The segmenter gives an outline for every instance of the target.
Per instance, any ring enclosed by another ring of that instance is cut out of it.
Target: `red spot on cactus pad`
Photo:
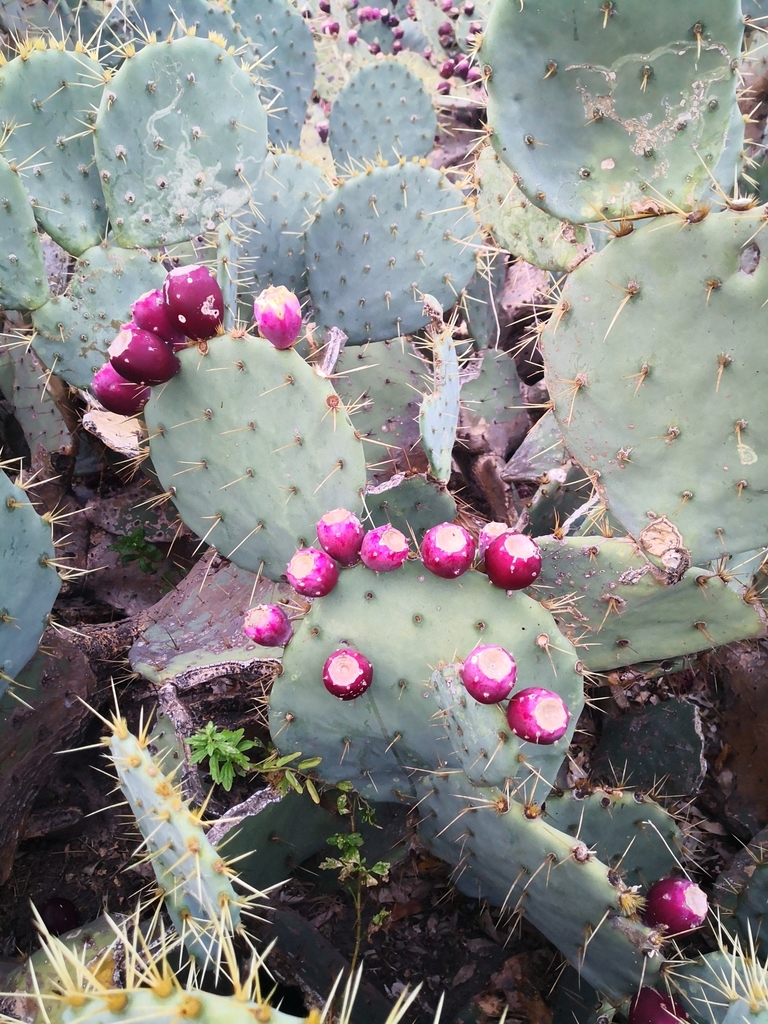
[[[318,597],[326,596],[335,586],[338,580],[338,566],[324,551],[312,547],[298,550],[287,565],[286,576],[288,581],[297,592],[305,596]]]
[[[443,523],[428,530],[423,539],[421,550],[422,562],[429,571],[442,578],[455,578],[461,575],[471,567],[475,553],[475,541],[465,528],[452,523]]]
[[[508,531],[493,539],[485,552],[485,567],[489,578],[494,585],[506,590],[518,590],[529,586],[540,574],[542,563],[541,553],[535,542],[525,535]]]
[[[324,664],[322,676],[325,688],[334,696],[342,700],[352,700],[364,693],[370,687],[373,677],[373,667],[366,657],[353,649],[340,649],[331,654]]]
[[[133,323],[124,324],[109,347],[108,352],[110,363],[120,375],[134,383],[153,386],[169,381],[180,369],[180,363],[171,346],[156,334],[142,329]]]
[[[91,385],[91,389],[95,397],[106,410],[119,415],[130,416],[138,414],[143,408],[150,396],[150,388],[129,381],[117,372],[110,363],[106,363],[95,374]]]
[[[368,532],[363,539],[360,554],[361,559],[365,566],[377,572],[386,572],[395,570],[401,567],[408,557],[409,549],[407,539],[402,532],[391,526],[385,525]]]
[[[211,270],[203,265],[192,265],[175,268],[168,273],[163,286],[163,294],[171,321],[188,337],[194,340],[206,340],[219,333],[223,320],[224,299],[221,290]]]
[[[507,718],[510,729],[521,739],[538,744],[552,744],[563,736],[567,730],[570,719],[570,713],[565,703],[559,695],[546,689],[538,687],[531,687],[520,691],[511,698],[507,708]]]
[[[497,703],[507,698],[515,683],[517,670],[515,661],[511,654],[501,646],[491,645],[481,645],[475,648],[463,664],[460,673],[463,684],[474,699],[483,704]]]
[[[261,604],[253,608],[249,609],[244,618],[243,631],[247,637],[262,646],[285,646],[291,639],[293,632],[292,625],[285,612],[280,606],[272,604]]]
[[[670,933],[678,934],[688,932],[700,927],[705,921],[708,911],[708,903],[706,895],[694,882],[683,878],[669,878],[658,881],[652,885],[647,894],[644,918],[647,924],[654,927],[664,925]]]
[[[338,508],[324,514],[317,523],[317,535],[320,544],[327,554],[343,565],[347,566],[355,564],[358,560],[364,532],[361,522],[356,515],[342,508]]]

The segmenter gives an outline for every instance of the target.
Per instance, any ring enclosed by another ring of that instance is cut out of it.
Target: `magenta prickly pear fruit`
[[[141,329],[154,333],[176,350],[188,347],[188,340],[186,336],[175,324],[170,318],[163,294],[162,289],[157,289],[145,293],[131,305],[132,320]]]
[[[467,58],[462,58],[456,63],[454,71],[455,75],[463,80],[467,80],[470,67],[469,62]]]
[[[347,34],[347,41],[349,45],[355,45],[358,40],[358,32],[355,30],[349,30]]]
[[[248,610],[244,618],[243,631],[248,638],[262,646],[285,646],[291,639],[293,632],[292,625],[284,610],[280,606],[272,604],[261,604]]]
[[[470,84],[476,84],[482,80],[482,74],[480,70],[475,66],[471,66],[468,71],[466,80]]]
[[[385,525],[370,531],[363,538],[360,553],[361,560],[365,566],[377,572],[387,572],[395,570],[401,567],[407,559],[409,551],[408,541],[402,532],[389,525]]]
[[[341,507],[324,514],[317,523],[317,534],[320,545],[327,554],[344,566],[354,565],[359,559],[361,546],[364,534],[363,526],[357,516]]]
[[[642,988],[633,999],[628,1012],[628,1024],[676,1024],[690,1020],[689,1016],[679,1003],[670,996],[663,994],[652,988]]]
[[[444,79],[448,79],[452,77],[454,73],[454,61],[448,59],[442,62],[438,70],[440,77]]]
[[[131,322],[124,325],[109,347],[108,354],[111,365],[124,378],[137,384],[154,386],[170,380],[182,367],[170,344],[151,331],[143,330]]]
[[[291,586],[299,593],[305,596],[316,597],[322,597],[331,592],[337,583],[339,571],[337,565],[327,553],[316,548],[311,547],[298,550],[291,559],[286,570],[286,576]]]
[[[516,664],[512,655],[501,646],[491,645],[481,645],[476,647],[462,665],[460,672],[461,679],[466,689],[475,700],[484,704],[497,703],[507,698],[515,684],[517,671]]]
[[[486,549],[484,557],[486,571],[491,582],[496,586],[506,590],[518,590],[529,586],[540,574],[542,563],[541,553],[535,542],[525,535],[508,531],[495,538]]]
[[[478,557],[482,559],[491,542],[497,537],[512,530],[507,524],[499,521],[493,521],[484,525],[480,531],[478,541]]]
[[[364,693],[370,687],[373,677],[373,667],[366,657],[353,649],[340,649],[331,654],[324,664],[322,676],[324,685],[330,694],[344,701],[352,700]]]
[[[708,911],[708,901],[705,893],[692,881],[682,878],[667,878],[656,882],[650,888],[647,894],[644,917],[646,923],[653,927],[664,925],[670,933],[677,934],[685,933],[699,928],[705,921]]]
[[[187,337],[198,341],[210,339],[220,331],[223,320],[224,301],[221,289],[212,271],[203,265],[192,265],[173,269],[168,273],[163,286],[163,293],[170,319]]]
[[[428,530],[424,536],[421,548],[421,556],[424,566],[431,572],[439,577],[451,579],[460,576],[470,568],[474,559],[476,547],[474,540],[467,530],[460,526],[452,523],[443,523]]]
[[[510,729],[521,739],[538,744],[552,744],[563,736],[567,730],[570,719],[570,713],[564,701],[556,693],[540,687],[531,687],[520,691],[511,698],[507,708],[507,718]]]
[[[119,374],[110,363],[106,363],[95,373],[91,386],[93,394],[103,407],[110,412],[120,415],[133,416],[139,413],[150,398],[150,388],[129,381]]]
[[[451,88],[451,84],[447,81],[442,81],[437,84],[437,92],[442,95],[446,95],[450,94]]]
[[[260,334],[276,348],[282,350],[291,348],[297,342],[302,326],[302,316],[300,303],[296,295],[283,285],[266,287],[254,300],[254,317]]]

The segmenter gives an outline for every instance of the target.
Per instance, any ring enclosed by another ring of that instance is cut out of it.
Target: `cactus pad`
[[[50,296],[42,249],[35,221],[24,186],[18,174],[4,157],[0,156],[0,224],[2,240],[0,246],[0,308],[15,309],[34,309],[43,305]]]

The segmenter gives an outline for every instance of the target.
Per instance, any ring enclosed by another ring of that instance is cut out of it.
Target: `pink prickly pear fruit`
[[[332,591],[338,580],[338,566],[328,554],[316,548],[311,547],[298,550],[291,559],[286,570],[286,576],[291,586],[299,593],[305,596],[316,597],[323,597]]]
[[[510,527],[505,523],[498,521],[494,521],[485,524],[480,531],[478,541],[478,556],[480,559],[484,558],[485,553],[491,542],[497,537],[505,533],[510,532]]]
[[[179,372],[181,365],[171,346],[155,333],[140,328],[133,322],[123,325],[108,349],[109,360],[114,369],[124,378],[136,384],[153,386],[166,382]]]
[[[223,322],[224,301],[221,289],[212,271],[204,265],[191,265],[174,268],[168,273],[163,286],[163,293],[170,319],[187,337],[197,341],[207,340],[219,333]]]
[[[347,36],[347,43],[350,45],[355,45],[358,40],[358,32],[354,29],[348,31]]]
[[[515,661],[511,654],[501,646],[491,645],[480,645],[473,650],[461,667],[460,676],[465,688],[476,701],[485,704],[493,704],[505,700],[509,695],[516,681],[517,670]]]
[[[324,686],[328,692],[339,699],[346,701],[352,700],[364,693],[371,685],[373,677],[373,667],[366,657],[353,649],[340,649],[330,655],[324,665],[322,675]]]
[[[244,618],[243,631],[247,637],[259,645],[271,647],[276,646],[285,646],[290,640],[293,634],[292,625],[284,610],[280,606],[272,604],[261,604],[248,610]]]
[[[452,523],[443,523],[428,530],[424,536],[421,548],[421,556],[424,566],[431,572],[440,577],[450,579],[457,578],[470,568],[474,559],[476,547],[474,540],[467,530],[460,526]]]
[[[628,1024],[677,1024],[691,1020],[689,1016],[679,1003],[670,996],[661,993],[654,989],[645,987],[639,990],[630,1005],[628,1016]]]
[[[188,340],[186,336],[175,324],[170,318],[163,294],[162,289],[156,289],[145,293],[131,305],[132,320],[141,329],[154,333],[171,346],[175,351],[188,347]]]
[[[438,70],[439,75],[443,79],[450,79],[453,75],[455,66],[453,60],[448,59],[442,62]]]
[[[569,725],[570,713],[565,703],[558,694],[540,687],[531,687],[520,691],[511,698],[507,708],[507,718],[510,729],[521,739],[542,745],[554,743],[564,735]]]
[[[683,878],[667,878],[656,882],[650,888],[647,894],[644,916],[645,922],[652,927],[665,926],[670,933],[679,934],[692,931],[700,927],[705,921],[708,911],[708,902],[706,894],[693,881]]]
[[[327,554],[344,566],[354,565],[359,559],[364,530],[359,518],[354,514],[342,508],[338,508],[324,514],[317,523],[317,534],[320,545]]]
[[[297,296],[282,285],[266,287],[254,300],[254,317],[260,334],[276,348],[282,350],[291,348],[297,341],[301,331],[302,321],[301,307]]]
[[[132,416],[139,413],[149,399],[151,394],[149,387],[133,383],[120,375],[108,361],[97,371],[92,381],[91,390],[98,401],[106,410],[119,415]]]
[[[496,586],[509,591],[522,589],[530,585],[541,574],[542,558],[539,548],[533,540],[525,535],[508,531],[495,538],[489,545],[484,555],[486,571],[491,582]]]
[[[480,70],[475,65],[469,68],[466,81],[470,84],[476,84],[482,80],[482,74]]]
[[[377,572],[386,572],[393,571],[401,567],[407,559],[409,551],[408,541],[402,532],[389,525],[385,525],[374,529],[365,534],[361,545],[360,556],[363,563],[366,567]]]

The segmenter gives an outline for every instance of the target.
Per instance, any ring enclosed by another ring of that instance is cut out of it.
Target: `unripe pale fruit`
[[[677,1024],[681,1021],[688,1021],[690,1018],[680,1004],[671,997],[651,988],[642,988],[633,999],[628,1014],[628,1024]]]
[[[110,412],[120,415],[131,416],[138,414],[150,398],[150,388],[143,385],[136,384],[127,380],[115,370],[111,363],[106,363],[95,373],[91,386],[92,392],[101,405]]]
[[[248,610],[244,618],[243,631],[248,638],[262,646],[285,646],[291,639],[293,632],[292,625],[285,612],[280,606],[272,604],[261,604]]]
[[[301,332],[302,322],[301,306],[296,295],[281,284],[280,286],[271,286],[261,292],[254,301],[254,318],[260,334],[275,347],[282,350],[291,348],[297,341]]]
[[[669,933],[676,934],[686,933],[700,927],[705,921],[708,911],[708,903],[706,895],[694,882],[683,878],[669,878],[658,881],[652,885],[647,894],[644,916],[645,923],[653,927],[665,925]]]
[[[556,693],[540,687],[531,687],[520,691],[511,698],[507,708],[507,718],[510,729],[521,739],[538,744],[552,744],[563,736],[567,730],[570,719],[570,713],[564,701]]]
[[[443,523],[428,530],[424,536],[421,548],[421,556],[424,566],[432,573],[443,578],[457,578],[470,568],[474,559],[476,546],[474,540],[467,530],[460,526],[452,523]]]
[[[352,700],[364,693],[370,687],[373,677],[373,667],[366,657],[353,649],[340,649],[331,654],[324,664],[322,676],[325,688],[334,696],[345,701]]]
[[[358,517],[345,509],[338,508],[324,514],[318,522],[317,529],[318,541],[325,552],[341,564],[345,566],[354,565],[359,559],[361,546],[364,534],[364,529]]]
[[[221,289],[212,271],[202,265],[173,268],[168,274],[163,285],[163,293],[170,319],[187,337],[197,341],[210,339],[219,332],[223,321],[224,300]]]
[[[124,324],[109,347],[108,354],[111,365],[124,378],[136,384],[155,386],[170,380],[181,368],[180,363],[171,346],[156,334],[140,328],[134,323]]]
[[[305,596],[316,597],[326,596],[335,586],[338,580],[338,566],[324,551],[312,547],[298,550],[287,565],[286,574],[288,581],[297,592]]]
[[[156,289],[145,293],[131,305],[132,320],[141,329],[154,333],[170,345],[176,351],[188,347],[188,340],[185,334],[174,324],[169,315],[162,289]]]
[[[363,563],[368,568],[378,572],[387,572],[395,570],[401,567],[407,559],[409,551],[407,539],[402,532],[389,525],[385,525],[370,531],[364,536],[361,547],[360,556]]]
[[[497,703],[507,698],[515,683],[517,670],[515,661],[511,654],[502,647],[494,645],[480,645],[472,651],[461,667],[460,675],[465,688],[476,701],[485,704]]]
[[[489,544],[484,557],[486,571],[491,582],[496,586],[506,590],[519,590],[528,586],[539,576],[542,565],[541,553],[535,542],[527,536],[509,531],[500,535]]]

